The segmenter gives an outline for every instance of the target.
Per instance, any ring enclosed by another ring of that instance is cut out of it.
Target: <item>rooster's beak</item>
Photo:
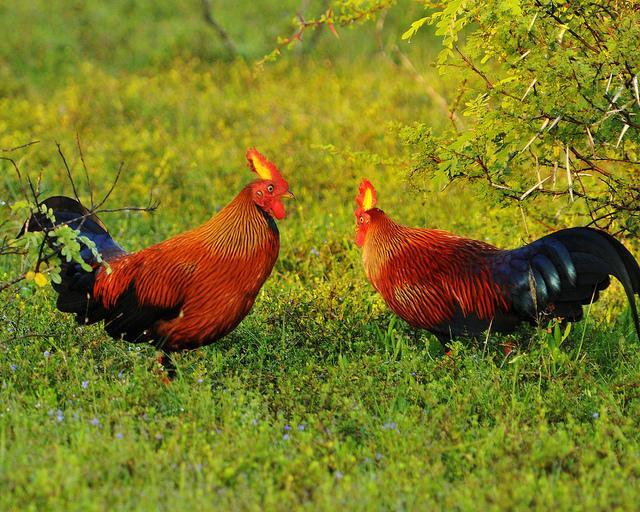
[[[288,191],[282,194],[283,199],[284,198],[291,199],[295,199],[295,197],[291,191]]]

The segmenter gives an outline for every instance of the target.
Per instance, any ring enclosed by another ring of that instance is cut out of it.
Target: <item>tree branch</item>
[[[211,0],[202,0],[203,15],[206,23],[214,29],[220,39],[223,43],[231,57],[235,58],[238,54],[237,48],[233,40],[213,16],[213,9]]]

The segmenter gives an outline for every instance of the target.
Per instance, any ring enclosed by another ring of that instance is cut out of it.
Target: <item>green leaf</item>
[[[424,17],[412,22],[412,23],[410,28],[402,34],[401,39],[403,40],[407,40],[413,37],[422,26],[428,21],[429,17]]]

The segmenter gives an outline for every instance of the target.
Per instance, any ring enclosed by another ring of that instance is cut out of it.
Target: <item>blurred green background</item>
[[[111,2],[30,0],[26,2],[0,4],[0,29],[4,37],[0,49],[0,92],[7,93],[37,87],[55,87],[77,74],[79,64],[90,63],[111,74],[117,75],[128,72],[142,72],[168,65],[177,59],[195,59],[204,64],[230,60],[235,57],[251,61],[258,60],[273,50],[279,37],[287,37],[293,33],[293,20],[301,15],[306,19],[316,19],[326,10],[328,2],[322,0],[242,1],[238,2],[186,0],[163,0],[155,1],[115,0]],[[388,12],[379,38],[374,24],[359,26],[356,30],[340,28],[338,40],[325,28],[317,35],[310,31],[304,36],[303,44],[285,58],[301,61],[365,62],[379,53],[379,46],[399,41],[399,36],[413,20],[425,12],[419,4],[405,0]],[[431,55],[437,48],[437,40],[424,45],[429,36],[427,28],[411,45],[404,43],[413,56]],[[204,9],[209,10],[234,43],[236,54],[231,54],[216,31],[206,20]]]

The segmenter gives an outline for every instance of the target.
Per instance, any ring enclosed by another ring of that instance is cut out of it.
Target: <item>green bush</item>
[[[416,151],[410,175],[418,185],[444,186],[452,181],[471,182],[494,203],[512,201],[548,224],[557,224],[557,217],[565,211],[583,214],[588,222],[602,228],[639,233],[640,225],[639,83],[640,55],[636,48],[640,37],[639,6],[634,2],[611,0],[565,2],[542,0],[463,1],[453,0],[446,2],[422,1],[427,15],[413,22],[401,38],[422,45],[421,28],[431,24],[442,39],[442,48],[436,64],[450,87],[446,95],[449,123],[444,131],[433,132],[433,118],[416,116],[416,124],[402,130],[403,137]],[[362,2],[340,2],[335,6],[341,13],[337,20],[362,12]],[[369,14],[358,19],[367,19],[395,2],[380,0],[366,4]]]

